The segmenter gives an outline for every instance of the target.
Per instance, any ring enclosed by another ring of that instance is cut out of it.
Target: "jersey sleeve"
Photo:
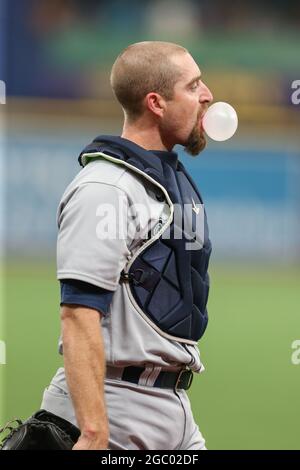
[[[61,294],[61,301],[60,305],[66,305],[70,304],[75,305],[82,306],[98,310],[101,314],[106,315],[108,312],[111,301],[113,296],[113,292],[85,282],[71,279],[60,280]]]
[[[58,225],[59,229],[57,245],[57,276],[58,280],[69,279],[82,281],[112,291],[116,290],[121,272],[125,265],[130,252],[128,248],[127,229],[128,202],[126,193],[114,185],[96,182],[83,184],[76,188],[68,200],[61,204],[58,214]]]

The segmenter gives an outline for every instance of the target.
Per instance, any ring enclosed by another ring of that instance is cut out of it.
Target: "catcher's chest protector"
[[[111,136],[99,136],[84,149],[78,160],[83,166],[95,158],[105,158],[116,163],[124,164],[128,169],[144,177],[152,185],[158,200],[165,201],[169,204],[171,215],[167,221],[158,221],[157,230],[135,253],[122,273],[120,281],[128,282],[128,293],[137,311],[163,336],[184,343],[195,344],[205,332],[208,320],[206,305],[208,298],[209,287],[208,266],[211,248],[206,217],[201,197],[195,185],[182,164],[178,161],[176,168],[164,161],[154,154],[123,138]],[[181,208],[181,219],[178,220],[178,208]],[[178,230],[181,220],[184,230]],[[203,217],[199,223],[197,217]]]

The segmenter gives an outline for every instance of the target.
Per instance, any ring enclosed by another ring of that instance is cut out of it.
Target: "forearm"
[[[62,329],[63,349],[65,370],[68,386],[75,410],[76,416],[81,432],[82,436],[91,441],[97,440],[97,447],[105,449],[108,445],[108,426],[104,395],[105,357],[99,314],[97,311],[81,307],[62,306]]]

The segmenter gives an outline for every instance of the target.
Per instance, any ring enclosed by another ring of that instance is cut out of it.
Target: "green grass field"
[[[212,284],[209,307],[210,320],[207,332],[200,344],[202,359],[206,367],[206,372],[195,378],[190,394],[195,417],[210,449],[300,449],[299,429],[300,409],[299,391],[300,387],[300,366],[293,365],[291,361],[292,350],[291,343],[296,339],[300,339],[300,294],[299,290],[300,270],[295,268],[280,268],[238,267],[214,266],[211,270]],[[55,276],[55,265],[50,263],[30,264],[12,263],[7,266],[5,283],[6,329],[7,364],[1,367],[5,374],[4,421],[17,416],[25,418],[39,407],[43,390],[62,361],[57,352],[57,339],[59,332],[59,291]]]

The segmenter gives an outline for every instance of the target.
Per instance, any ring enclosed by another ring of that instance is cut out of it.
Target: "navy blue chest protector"
[[[126,139],[112,136],[98,136],[93,142],[84,149],[79,158],[79,162],[83,166],[92,158],[96,158],[99,153],[107,155],[110,160],[125,164],[132,171],[136,170],[149,181],[154,180],[157,184],[150,184],[157,199],[161,201],[166,201],[166,196],[160,187],[164,187],[174,207],[183,207],[187,204],[191,209],[189,213],[190,217],[185,217],[180,232],[181,236],[178,236],[178,217],[174,217],[168,227],[168,233],[163,230],[158,230],[158,236],[152,236],[145,249],[140,250],[138,256],[134,256],[129,268],[124,270],[121,274],[120,282],[129,282],[130,291],[139,311],[157,331],[167,338],[193,344],[201,338],[205,331],[208,322],[207,305],[209,289],[209,277],[207,272],[211,248],[206,217],[201,196],[190,176],[185,169],[182,163],[178,161],[176,169],[152,152],[146,150]],[[197,225],[195,221],[201,206],[202,213],[201,233],[197,233]]]

